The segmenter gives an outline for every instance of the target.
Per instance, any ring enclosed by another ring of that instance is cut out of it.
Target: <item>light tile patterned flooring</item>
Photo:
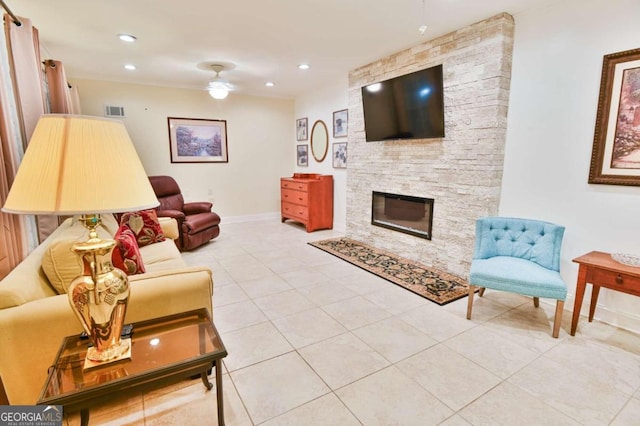
[[[230,354],[225,358],[223,384],[227,425],[449,425],[640,425],[640,336],[596,321],[590,324],[582,317],[575,338],[568,335],[571,312],[566,310],[559,339],[550,338],[554,305],[542,302],[537,310],[528,298],[488,290],[482,299],[476,298],[473,321],[465,320],[466,298],[441,307],[305,243],[340,235],[335,231],[321,231],[308,234],[297,224],[274,221],[223,224],[221,235],[208,245],[184,255],[190,265],[208,265],[214,272],[214,321]],[[207,393],[199,380],[193,380],[91,410],[91,425],[216,425],[215,389]],[[69,417],[68,424],[79,424],[78,414]]]

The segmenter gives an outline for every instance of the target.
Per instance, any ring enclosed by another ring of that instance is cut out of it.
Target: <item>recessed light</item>
[[[265,86],[270,87],[276,86],[275,85],[275,83],[274,83],[270,81],[269,81],[265,83]]]
[[[136,70],[136,66],[132,64],[125,64],[124,67],[125,69],[130,70]]]
[[[135,42],[138,39],[134,36],[129,34],[118,34],[118,38],[123,41],[131,43]]]
[[[308,64],[304,63],[298,65],[298,68],[302,70],[306,70],[310,68],[310,66]]]

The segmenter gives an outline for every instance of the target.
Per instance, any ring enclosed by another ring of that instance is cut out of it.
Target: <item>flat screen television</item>
[[[362,87],[362,96],[366,142],[388,140],[441,138],[445,136],[444,123],[443,67],[439,65]]]

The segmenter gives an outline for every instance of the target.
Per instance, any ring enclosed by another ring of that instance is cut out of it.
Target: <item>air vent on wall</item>
[[[105,105],[105,116],[110,117],[123,117],[125,116],[124,112],[124,108],[120,106],[115,106]]]

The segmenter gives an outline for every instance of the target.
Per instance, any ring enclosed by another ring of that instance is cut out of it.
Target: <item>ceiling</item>
[[[235,69],[220,73],[242,94],[291,98],[347,75],[347,71],[502,12],[514,15],[529,9],[542,7],[561,0],[423,0],[366,0],[180,0],[5,0],[8,7],[17,15],[31,19],[33,25],[38,28],[44,58],[63,61],[68,78],[96,79],[205,90],[214,73],[202,67],[203,63],[219,62],[235,64]],[[116,38],[119,33],[134,34],[138,40],[134,43],[125,43]],[[125,62],[136,65],[136,71],[124,70]],[[296,66],[307,62],[311,68],[303,72]],[[417,29],[424,24],[428,26],[423,36]],[[275,87],[265,87],[267,81],[275,82]]]

